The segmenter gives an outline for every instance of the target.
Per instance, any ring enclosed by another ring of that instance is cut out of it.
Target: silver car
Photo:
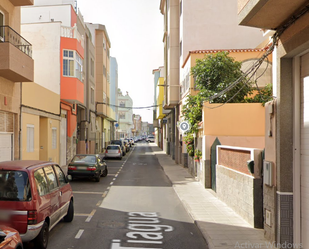
[[[122,151],[119,145],[117,144],[111,144],[107,146],[105,153],[105,158],[119,158],[121,161],[122,157]]]

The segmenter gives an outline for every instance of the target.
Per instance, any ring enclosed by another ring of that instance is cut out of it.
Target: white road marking
[[[85,221],[86,222],[90,222],[96,211],[97,210],[93,210]]]
[[[80,238],[82,235],[84,231],[83,229],[80,229],[77,234],[76,233],[75,239],[80,239]]]

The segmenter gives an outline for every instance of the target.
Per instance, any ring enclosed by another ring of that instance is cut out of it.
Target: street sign
[[[185,132],[189,130],[190,128],[189,123],[186,121],[182,121],[179,126],[180,130],[183,132]]]

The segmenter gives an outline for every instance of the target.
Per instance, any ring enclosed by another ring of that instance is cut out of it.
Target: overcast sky
[[[116,58],[118,63],[118,86],[125,95],[127,91],[133,100],[133,107],[141,107],[152,106],[154,103],[154,76],[151,71],[163,65],[163,15],[159,12],[160,0],[77,0],[77,6],[80,10],[84,18],[85,22],[97,23],[105,25],[111,42],[111,50],[110,55]],[[146,122],[153,123],[153,111],[151,107],[150,109],[133,109],[134,114],[140,114],[142,117],[142,121]]]

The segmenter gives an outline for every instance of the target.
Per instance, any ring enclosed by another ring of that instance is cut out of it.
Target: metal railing
[[[0,26],[0,42],[9,42],[24,53],[31,57],[32,59],[32,45],[25,39],[19,34],[9,26]]]

